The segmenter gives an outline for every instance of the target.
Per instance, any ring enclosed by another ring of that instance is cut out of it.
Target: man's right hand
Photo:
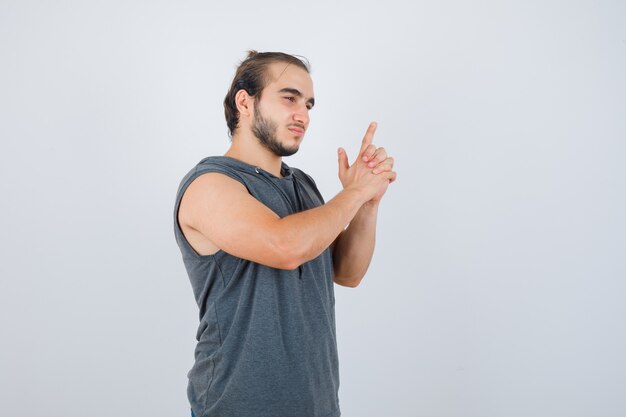
[[[343,148],[338,148],[339,178],[344,190],[353,189],[358,191],[363,194],[365,201],[377,201],[381,199],[390,183],[396,179],[396,172],[392,170],[393,166],[393,158],[388,157],[384,148],[376,148],[372,143],[377,124],[373,121],[369,126],[363,138],[359,153],[353,164],[349,165],[348,158]]]

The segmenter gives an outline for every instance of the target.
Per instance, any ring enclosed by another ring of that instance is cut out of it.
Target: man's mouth
[[[301,136],[303,135],[305,131],[303,128],[294,126],[290,126],[292,127],[288,127],[288,130],[299,136]]]

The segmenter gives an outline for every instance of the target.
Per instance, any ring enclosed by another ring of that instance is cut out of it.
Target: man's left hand
[[[387,172],[392,171],[394,164],[394,158],[387,155],[386,150],[382,147],[377,147],[373,144],[369,144],[361,154],[360,157],[362,161],[368,164],[368,167],[373,168],[373,174],[379,174],[383,172]],[[382,188],[370,202],[376,202],[380,201],[388,188],[388,185]],[[396,178],[394,177],[389,183],[393,182]]]

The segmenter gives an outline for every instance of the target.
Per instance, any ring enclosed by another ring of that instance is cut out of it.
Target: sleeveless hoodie
[[[251,195],[281,217],[322,205],[324,201],[311,177],[282,163],[281,179],[259,168],[229,157],[219,156],[202,159],[182,180],[176,198],[174,214],[175,235],[199,310],[199,326],[196,337],[195,362],[188,374],[188,397],[194,414],[198,417],[340,417],[338,398],[339,376],[335,326],[333,280],[331,251],[327,248],[321,255],[293,270],[281,270],[239,258],[220,250],[213,255],[199,256],[184,237],[177,219],[180,202],[186,189],[197,177],[206,173],[221,173],[243,184]]]

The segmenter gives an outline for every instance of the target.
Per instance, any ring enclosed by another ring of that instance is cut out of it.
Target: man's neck
[[[272,174],[277,177],[282,177],[281,172],[282,158],[278,156],[262,145],[256,137],[252,135],[247,135],[237,134],[232,137],[232,144],[224,155],[260,168]]]

